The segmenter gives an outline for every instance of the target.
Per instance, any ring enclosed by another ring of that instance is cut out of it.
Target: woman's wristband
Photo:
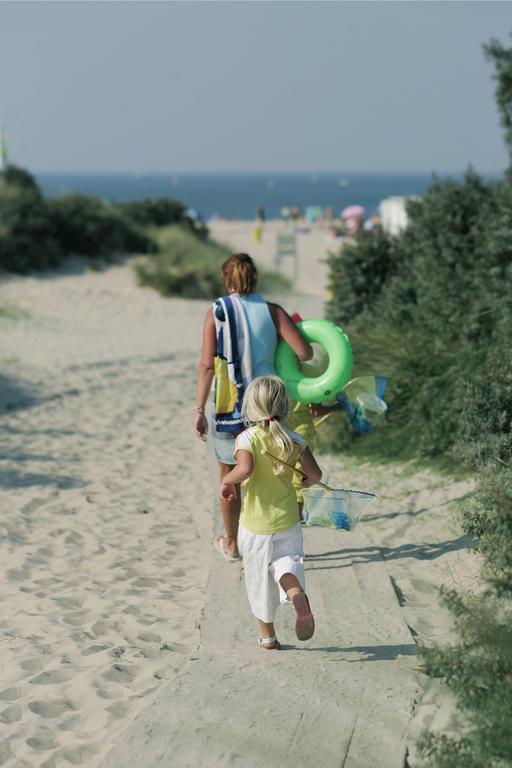
[[[200,406],[195,406],[195,411],[196,413],[205,414],[205,408]]]

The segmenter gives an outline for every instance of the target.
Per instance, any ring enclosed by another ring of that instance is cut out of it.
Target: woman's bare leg
[[[237,544],[237,538],[239,521],[241,504],[240,499],[240,486],[237,484],[237,500],[229,501],[220,498],[220,503],[222,514],[225,534],[224,535],[224,548],[233,556],[239,555]],[[221,480],[234,466],[219,462]]]

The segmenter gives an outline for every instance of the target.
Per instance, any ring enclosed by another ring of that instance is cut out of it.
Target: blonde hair
[[[242,415],[247,425],[254,423],[268,432],[271,442],[275,447],[277,456],[286,462],[294,451],[295,445],[288,432],[283,426],[289,412],[289,400],[286,387],[282,380],[275,376],[262,376],[254,379],[249,385],[245,393],[242,406]],[[274,474],[282,474],[285,468],[279,464],[274,464]]]
[[[233,290],[242,295],[246,295],[252,293],[256,287],[258,276],[257,269],[253,260],[248,254],[242,253],[236,253],[231,256],[222,264],[221,271],[221,278],[226,288]]]

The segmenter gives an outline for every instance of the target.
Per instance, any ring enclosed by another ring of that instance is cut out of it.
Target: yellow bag
[[[215,412],[218,414],[225,414],[232,413],[237,402],[238,394],[237,388],[234,382],[229,378],[227,361],[223,358],[216,356],[214,360],[216,384],[215,385]]]

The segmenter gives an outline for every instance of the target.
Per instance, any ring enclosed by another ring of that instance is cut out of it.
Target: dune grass
[[[139,259],[134,267],[139,284],[153,288],[165,296],[179,296],[185,298],[213,298],[225,293],[220,277],[220,265],[232,253],[228,248],[211,239],[200,239],[188,229],[172,225],[151,230],[151,236],[158,244],[159,252]],[[282,293],[290,288],[290,282],[278,273],[259,270],[258,290],[264,293]]]

